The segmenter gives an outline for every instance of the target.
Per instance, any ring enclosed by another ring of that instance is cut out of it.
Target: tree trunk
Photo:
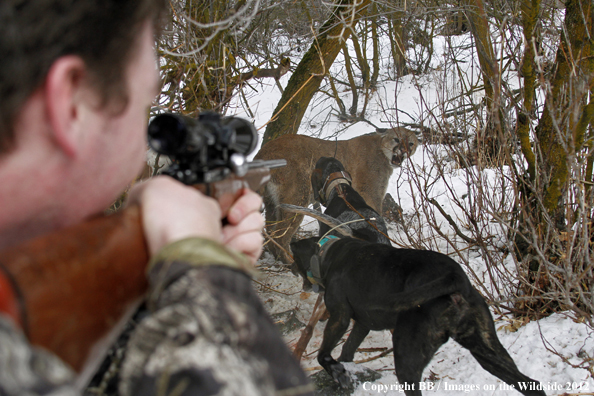
[[[534,36],[534,32],[538,18],[540,6],[540,0],[526,0],[522,6],[522,23],[525,40],[524,55],[522,63],[521,72],[524,79],[524,101],[523,106],[518,117],[517,128],[516,132],[520,142],[521,150],[528,164],[528,175],[531,183],[534,183],[536,174],[536,158],[531,146],[530,135],[530,118],[533,108],[533,103],[536,85],[536,76],[534,66],[536,41]]]
[[[349,109],[349,113],[351,117],[355,117],[357,112],[358,102],[358,90],[355,81],[353,66],[351,60],[350,55],[348,51],[348,44],[345,42],[343,46],[343,51],[345,62],[345,69],[347,73],[348,81],[351,89],[352,97],[352,101],[351,106]]]
[[[263,144],[283,134],[296,134],[309,103],[341,49],[343,44],[371,0],[339,0],[332,15],[321,28],[318,35],[292,75],[284,92],[265,131],[263,139]],[[343,21],[348,24],[346,27]]]
[[[524,3],[522,16],[526,46],[521,70],[524,81],[524,106],[518,117],[517,131],[522,151],[528,166],[528,177],[520,176],[520,210],[515,241],[519,261],[528,261],[526,283],[521,285],[523,294],[534,298],[515,304],[522,310],[526,309],[542,314],[557,309],[560,302],[577,310],[581,304],[573,289],[572,296],[566,292],[577,285],[561,285],[557,272],[548,269],[558,267],[558,272],[569,271],[579,277],[587,273],[591,260],[592,248],[590,243],[583,244],[580,238],[568,238],[567,234],[592,236],[589,190],[592,179],[592,141],[584,139],[594,116],[594,105],[591,98],[594,81],[594,44],[591,39],[594,33],[593,5],[590,0],[567,0],[564,25],[556,57],[554,74],[547,87],[544,108],[535,131],[533,150],[530,135],[530,116],[536,84],[536,68],[535,55],[536,40],[533,36],[540,0],[531,0]],[[562,293],[565,286],[566,300],[550,300],[541,296]],[[585,189],[570,187],[571,183],[584,183]],[[588,283],[577,283],[578,288],[589,289]],[[580,159],[586,154],[584,148],[587,140],[587,162]]]
[[[394,11],[392,15],[394,16],[388,20],[390,31],[394,33],[390,38],[391,47],[394,65],[396,70],[396,78],[401,77],[409,73],[408,72],[406,62],[406,41],[403,21],[405,15],[404,11]]]
[[[507,139],[505,131],[505,120],[501,108],[501,97],[500,74],[499,66],[494,52],[490,34],[488,18],[485,11],[483,0],[461,0],[465,7],[465,12],[469,23],[469,27],[474,39],[483,78],[487,111],[487,117],[484,128],[477,130],[476,142],[478,158],[482,159],[487,166],[499,165],[500,161],[501,147]]]
[[[359,67],[361,72],[361,76],[363,83],[363,87],[367,87],[369,83],[370,73],[370,69],[367,58],[365,52],[361,48],[358,37],[356,35],[356,31],[357,30],[353,29],[350,38],[353,44]],[[367,27],[363,31],[363,36],[367,35]],[[366,39],[362,46],[366,47]]]
[[[370,80],[370,88],[376,88],[379,75],[380,64],[379,59],[380,55],[379,42],[378,30],[377,17],[377,7],[376,3],[373,3],[373,9],[371,17],[371,27],[372,37],[373,53],[373,57],[372,61],[373,69],[372,74]]]
[[[576,133],[580,118],[588,109],[584,104],[584,100],[588,94],[593,80],[592,65],[588,35],[593,26],[587,27],[584,22],[592,21],[592,4],[590,0],[566,0],[565,27],[557,53],[555,73],[536,132],[536,136],[543,158],[540,171],[546,178],[543,204],[550,215],[557,217],[563,194],[567,187],[568,177],[568,155],[574,155],[580,148],[583,138],[576,142]]]

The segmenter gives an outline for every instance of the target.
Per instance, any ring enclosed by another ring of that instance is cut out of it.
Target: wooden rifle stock
[[[93,218],[88,221],[29,241],[16,247],[1,252],[0,259],[18,286],[24,307],[22,320],[26,334],[32,344],[41,346],[53,352],[78,371],[82,369],[91,347],[113,327],[131,305],[143,295],[147,288],[145,269],[148,258],[147,247],[144,239],[138,206],[132,206],[112,215]]]
[[[21,322],[31,343],[52,351],[76,370],[81,371],[92,348],[146,292],[148,286],[145,274],[148,252],[142,229],[139,206],[130,206],[112,215],[93,218],[86,222],[34,239],[15,247],[0,251],[0,261],[16,283],[24,307]],[[243,178],[231,176],[221,181],[194,186],[201,191],[219,200],[224,214],[247,187],[255,191],[270,179],[270,168],[264,167],[251,169]]]

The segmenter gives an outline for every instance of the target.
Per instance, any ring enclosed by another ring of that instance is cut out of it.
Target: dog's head
[[[376,129],[376,132],[382,135],[382,150],[394,168],[401,166],[405,159],[413,155],[419,144],[419,142],[414,132],[408,129],[401,127],[386,129],[380,128]]]
[[[325,205],[325,198],[326,190],[329,186],[330,180],[333,176],[339,179],[343,179],[350,184],[350,176],[340,161],[335,158],[327,157],[321,157],[317,162],[311,176],[311,181],[314,197],[315,200],[320,202]]]
[[[292,265],[292,272],[299,275],[303,278],[303,290],[308,291],[312,290],[312,284],[308,279],[307,273],[310,269],[311,258],[319,253],[319,247],[317,243],[318,237],[314,237],[291,242],[290,246],[293,254],[294,262]]]

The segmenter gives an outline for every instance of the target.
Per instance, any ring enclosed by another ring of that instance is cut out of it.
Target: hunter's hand
[[[135,185],[130,192],[128,203],[139,203],[141,208],[144,230],[150,254],[153,255],[166,245],[179,240],[190,237],[200,237],[210,239],[219,242],[223,242],[221,226],[221,210],[217,201],[201,193],[194,188],[185,185],[167,176],[157,176],[145,182]],[[240,210],[248,211],[247,207],[243,204]]]
[[[242,194],[232,206],[228,212],[227,217],[228,225],[223,227],[223,243],[227,246],[246,254],[253,265],[261,255],[263,244],[262,230],[264,226],[264,220],[260,212],[262,202],[262,198],[254,192],[244,188]]]

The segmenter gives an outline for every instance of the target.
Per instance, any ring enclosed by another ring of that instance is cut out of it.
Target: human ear
[[[84,61],[78,56],[69,55],[58,58],[52,65],[46,77],[44,94],[47,112],[53,138],[58,147],[69,157],[76,157],[85,128],[82,123],[82,108],[85,104],[85,95],[81,95],[89,88],[86,79],[87,70]]]

